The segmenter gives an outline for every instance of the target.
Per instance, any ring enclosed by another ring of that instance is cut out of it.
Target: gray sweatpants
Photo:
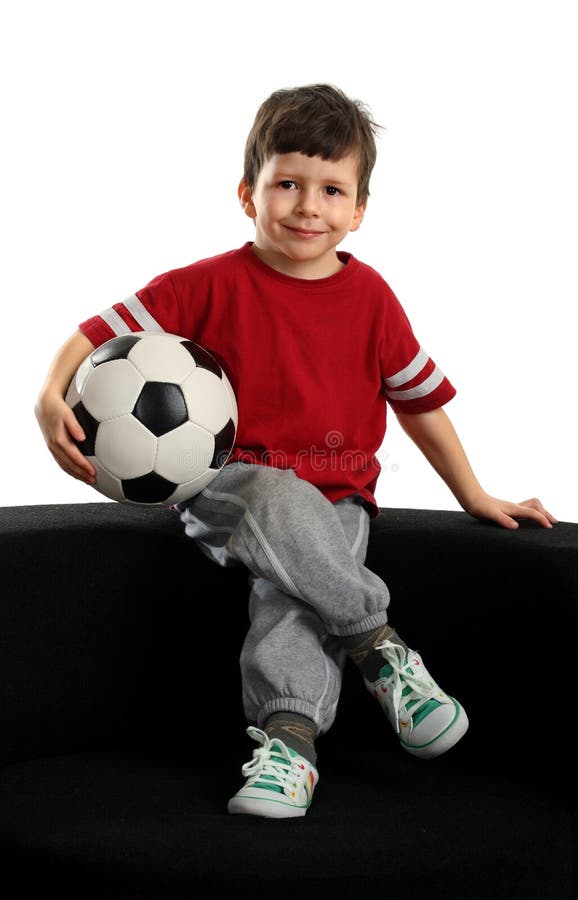
[[[181,516],[185,529],[205,553],[222,566],[244,564],[250,572],[249,628],[240,658],[244,709],[248,722],[261,727],[273,712],[293,711],[313,719],[322,733],[327,730],[334,720],[340,689],[344,655],[338,637],[366,632],[386,623],[389,592],[384,582],[364,565],[369,529],[369,515],[357,498],[347,498],[332,505],[317,488],[295,475],[294,471],[236,462],[225,466],[205,490],[188,502]]]

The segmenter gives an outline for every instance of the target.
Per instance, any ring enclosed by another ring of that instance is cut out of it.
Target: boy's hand
[[[534,498],[517,504],[499,499],[483,493],[467,506],[467,510],[471,515],[477,518],[493,520],[503,527],[514,530],[520,526],[516,519],[531,519],[546,528],[551,528],[557,521],[543,506],[539,500]]]
[[[83,430],[79,424],[72,410],[61,395],[54,392],[49,392],[41,395],[35,407],[35,414],[47,445],[58,465],[69,475],[88,484],[94,484],[96,480],[96,473],[94,468],[75,444],[74,440],[82,441],[85,437]]]

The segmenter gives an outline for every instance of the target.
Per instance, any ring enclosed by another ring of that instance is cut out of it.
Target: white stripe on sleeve
[[[102,318],[115,334],[117,336],[131,333],[131,329],[117,312],[112,307],[100,313],[100,318]]]
[[[420,347],[419,351],[412,361],[402,370],[396,374],[383,380],[387,388],[396,388],[412,380],[425,366],[429,359],[427,353]]]
[[[136,295],[132,295],[122,302],[124,306],[143,329],[150,332],[164,332],[164,330],[149,312]]]
[[[443,381],[445,376],[441,370],[436,366],[429,376],[419,385],[413,388],[405,390],[401,390],[387,391],[386,394],[389,399],[396,401],[405,401],[417,399],[424,397],[436,390]]]

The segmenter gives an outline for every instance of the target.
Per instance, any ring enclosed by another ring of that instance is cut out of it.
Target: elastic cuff
[[[388,620],[387,610],[384,610],[369,616],[357,623],[345,625],[337,625],[334,623],[324,623],[328,633],[338,637],[346,637],[360,634],[371,631],[386,624]]]
[[[313,721],[319,729],[320,724],[319,713],[317,706],[303,699],[287,697],[280,697],[269,701],[260,708],[257,715],[257,727],[262,728],[268,719],[273,713],[286,712],[292,712],[306,717]]]

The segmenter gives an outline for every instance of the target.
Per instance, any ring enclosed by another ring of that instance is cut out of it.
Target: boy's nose
[[[318,215],[318,208],[316,196],[313,191],[301,191],[298,199],[297,210],[302,216],[306,218]]]

